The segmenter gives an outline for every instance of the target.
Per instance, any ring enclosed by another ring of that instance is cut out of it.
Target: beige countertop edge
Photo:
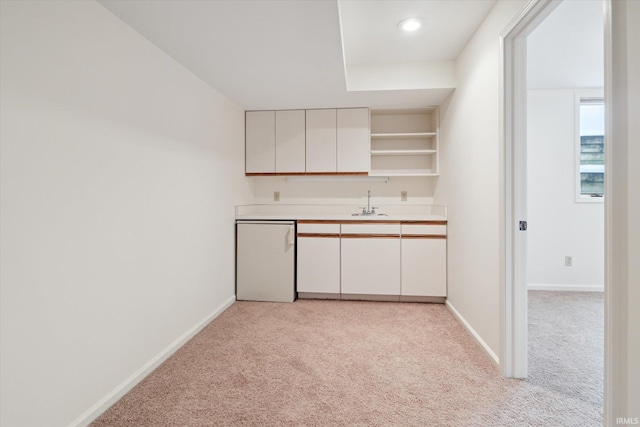
[[[438,215],[424,214],[391,214],[387,216],[382,215],[370,216],[357,216],[341,214],[263,214],[253,213],[255,214],[237,215],[235,220],[316,220],[339,221],[447,221],[446,217]]]

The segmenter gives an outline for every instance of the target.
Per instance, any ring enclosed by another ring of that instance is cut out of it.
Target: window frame
[[[586,90],[575,92],[575,152],[574,156],[575,162],[574,166],[575,186],[575,201],[578,203],[604,203],[605,193],[602,197],[586,196],[581,194],[581,145],[580,122],[580,109],[581,105],[590,103],[595,104],[604,104],[604,94],[602,90]],[[606,144],[607,140],[605,134],[605,157],[607,152]],[[604,175],[606,180],[606,171],[602,171]]]

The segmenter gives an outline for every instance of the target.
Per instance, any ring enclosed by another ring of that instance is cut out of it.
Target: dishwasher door
[[[284,302],[293,302],[295,298],[295,276],[294,272],[295,248],[295,222],[275,221],[237,221],[236,266],[236,290],[237,300]]]

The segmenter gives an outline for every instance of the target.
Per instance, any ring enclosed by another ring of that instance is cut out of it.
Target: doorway
[[[529,2],[522,12],[504,32],[502,37],[503,63],[502,123],[501,130],[503,176],[502,182],[502,215],[501,222],[504,226],[501,237],[502,251],[501,264],[503,284],[501,295],[501,316],[502,334],[500,366],[505,377],[526,378],[528,365],[527,266],[527,229],[529,229],[527,203],[527,102],[528,97],[527,76],[527,38],[562,3],[558,1],[540,0],[533,2]],[[610,24],[605,22],[605,28],[610,28]],[[605,13],[605,21],[610,19]]]
[[[594,425],[601,425],[603,408],[604,284],[604,67],[603,3],[596,1],[583,2],[563,1],[527,38],[527,136],[526,217],[528,224],[526,254],[526,267],[528,342],[527,382],[565,396],[570,396],[593,409]]]

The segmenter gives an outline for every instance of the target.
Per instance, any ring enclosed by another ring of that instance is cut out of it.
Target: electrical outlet
[[[407,201],[408,197],[408,192],[406,191],[401,191],[401,201]]]
[[[273,200],[276,201],[280,201],[280,192],[278,191],[274,191],[273,196]]]
[[[572,256],[565,256],[565,266],[572,266]]]

